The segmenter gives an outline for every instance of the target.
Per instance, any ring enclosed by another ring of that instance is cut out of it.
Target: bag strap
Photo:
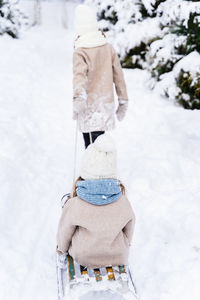
[[[76,171],[77,157],[77,153],[78,137],[78,121],[76,121],[76,130],[75,135],[74,150],[74,162],[73,166],[74,164],[73,171],[73,178],[72,187],[73,189],[73,185],[75,181]],[[92,134],[90,131],[89,134],[90,144],[92,144]]]

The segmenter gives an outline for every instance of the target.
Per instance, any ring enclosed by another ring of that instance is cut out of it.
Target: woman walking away
[[[98,30],[98,25],[95,12],[88,5],[78,5],[75,12],[75,22],[76,36],[73,59],[73,88],[74,92],[73,99],[73,118],[78,121],[78,125],[80,130],[83,134],[86,148],[92,142],[101,134],[108,130],[114,129],[115,125],[115,110],[113,84],[115,84],[116,91],[118,98],[118,107],[116,113],[118,120],[121,121],[124,117],[127,109],[128,99],[123,73],[118,56],[111,44],[107,43],[106,38],[104,33]]]
[[[61,261],[65,261],[66,254],[69,253],[80,265],[93,268],[98,267],[124,265],[128,264],[129,249],[132,238],[135,220],[135,216],[130,203],[127,198],[125,188],[117,178],[116,169],[116,153],[114,145],[110,138],[105,134],[99,136],[93,144],[89,145],[84,154],[80,176],[75,183],[73,197],[68,200],[63,209],[57,232],[57,251],[60,255]]]

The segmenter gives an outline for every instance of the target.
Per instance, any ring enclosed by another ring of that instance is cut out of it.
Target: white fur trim
[[[85,48],[89,48],[101,46],[106,44],[107,42],[106,38],[102,33],[101,31],[94,31],[85,34],[77,38],[77,40],[75,42],[75,49],[82,47]]]

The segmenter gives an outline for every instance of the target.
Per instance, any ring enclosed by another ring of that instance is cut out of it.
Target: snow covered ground
[[[60,211],[60,197],[71,189],[73,166],[75,124],[72,120],[72,68],[73,32],[62,28],[60,22],[52,18],[56,9],[55,3],[45,3],[43,9],[46,13],[44,24],[40,27],[29,29],[20,40],[14,40],[7,36],[0,37],[0,162],[1,166],[0,181],[0,245],[0,299],[13,300],[33,300],[56,299],[55,249],[55,238]],[[130,100],[129,110],[125,121],[118,124],[117,128],[112,134],[117,144],[120,176],[127,187],[128,194],[137,218],[135,234],[130,256],[130,263],[141,300],[199,300],[200,294],[199,280],[200,276],[200,240],[199,236],[200,220],[199,200],[200,196],[200,111],[187,111],[174,105],[146,88],[149,74],[140,70],[126,70],[125,74]],[[79,133],[78,142],[79,162],[83,149],[83,139]],[[71,4],[70,17],[73,13]]]

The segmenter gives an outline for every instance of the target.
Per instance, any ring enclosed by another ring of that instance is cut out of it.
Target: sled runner
[[[70,255],[68,255],[66,267],[62,269],[57,266],[58,295],[58,300],[65,300],[91,299],[97,295],[98,295],[97,299],[115,299],[134,300],[138,299],[136,289],[132,279],[130,271],[128,266],[116,266],[114,267],[110,266],[103,268],[98,268],[92,269],[83,267],[76,263]],[[105,293],[110,296],[106,298]],[[86,295],[91,295],[91,298]],[[102,297],[101,296],[102,293],[104,293]]]

